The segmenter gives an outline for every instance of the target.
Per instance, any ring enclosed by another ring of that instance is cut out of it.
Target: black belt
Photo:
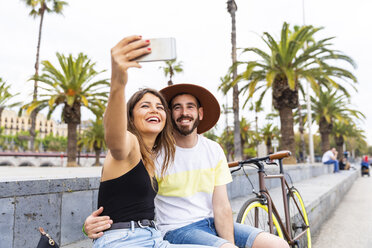
[[[120,229],[127,229],[140,228],[149,227],[156,228],[155,223],[153,220],[143,219],[145,220],[133,221],[125,222],[121,222],[113,223],[110,228],[105,231],[111,230]]]

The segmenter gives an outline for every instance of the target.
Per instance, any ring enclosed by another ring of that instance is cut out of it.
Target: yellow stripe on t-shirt
[[[215,186],[231,182],[231,175],[226,165],[227,173],[221,173],[221,167],[225,167],[222,164],[225,162],[221,159],[218,164],[215,168],[200,169],[180,172],[171,174],[166,176],[160,180],[158,179],[159,190],[158,194],[162,196],[181,197],[186,197],[194,195],[197,193],[202,192],[212,194]]]
[[[231,182],[232,181],[232,177],[228,166],[227,161],[225,157],[222,158],[224,159],[219,160],[219,161],[215,169],[215,175],[216,173],[215,180],[215,186],[225,185],[226,184]]]

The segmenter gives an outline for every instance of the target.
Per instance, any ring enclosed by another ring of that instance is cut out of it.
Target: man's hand
[[[113,222],[110,218],[109,216],[99,216],[103,211],[103,207],[100,207],[98,210],[94,211],[91,215],[86,218],[84,225],[84,229],[90,239],[97,239],[103,235],[103,231],[110,228]]]

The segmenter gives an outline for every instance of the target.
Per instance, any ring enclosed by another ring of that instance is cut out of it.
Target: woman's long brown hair
[[[161,151],[164,155],[164,160],[161,169],[161,175],[157,175],[160,177],[163,177],[170,164],[174,161],[175,147],[175,141],[172,134],[172,127],[170,111],[167,103],[163,96],[157,91],[149,88],[145,88],[140,90],[133,94],[131,98],[127,101],[127,108],[128,130],[136,136],[139,142],[141,155],[146,169],[152,178],[155,174],[155,164],[152,156],[154,153],[157,157]],[[165,125],[163,129],[158,135],[155,141],[154,147],[151,149],[147,148],[144,143],[142,137],[134,125],[133,116],[133,111],[134,107],[143,97],[147,92],[159,98],[163,106],[166,113],[166,121]]]

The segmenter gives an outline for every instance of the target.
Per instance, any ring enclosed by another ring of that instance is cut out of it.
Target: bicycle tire
[[[259,198],[253,198],[246,201],[241,208],[237,217],[237,222],[243,224],[249,225],[263,230],[270,233],[269,224],[268,213],[268,209],[267,205],[262,204],[262,200]],[[284,239],[284,236],[282,230],[278,221],[279,217],[273,212],[272,214],[274,234]],[[258,219],[258,223],[255,223],[255,211],[257,210]]]
[[[292,237],[293,239],[297,235],[302,232],[308,227],[306,233],[300,237],[297,241],[298,241],[297,245],[291,246],[294,248],[311,248],[311,236],[309,223],[306,209],[303,200],[301,196],[296,188],[291,188],[287,195],[289,211],[291,222],[291,226],[290,224]],[[295,204],[296,201],[298,205]]]

